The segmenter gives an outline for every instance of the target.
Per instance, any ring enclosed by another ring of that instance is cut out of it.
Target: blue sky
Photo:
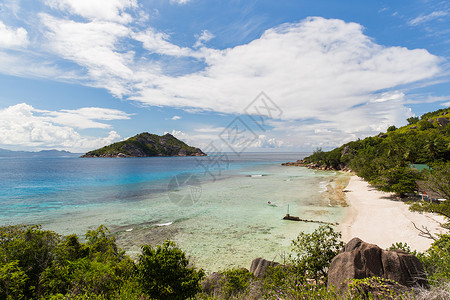
[[[160,0],[3,0],[0,4],[0,148],[19,150],[61,149],[77,152],[85,152],[145,131],[158,134],[171,133],[189,143],[204,148],[211,146],[224,151],[309,151],[317,147],[328,149],[346,142],[384,131],[389,125],[403,126],[407,117],[450,106],[449,68],[450,46],[450,3],[446,1],[264,1]],[[240,143],[229,138],[232,130],[245,131]],[[257,120],[264,120],[263,126],[258,126]]]

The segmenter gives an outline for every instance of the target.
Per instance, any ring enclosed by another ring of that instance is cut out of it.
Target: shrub
[[[306,274],[308,278],[313,278],[317,281],[321,276],[325,279],[327,278],[327,270],[332,260],[338,253],[344,244],[340,239],[342,235],[338,232],[335,232],[331,226],[327,225],[322,225],[311,233],[300,233],[296,239],[292,241],[293,253],[290,257],[293,261],[294,265],[300,274]]]
[[[223,277],[220,282],[221,283],[222,291],[223,295],[227,298],[240,294],[248,292],[247,290],[251,282],[254,278],[253,274],[246,269],[240,268],[242,269],[237,268],[228,270],[220,273]]]
[[[439,239],[434,242],[431,247],[422,254],[418,255],[419,260],[421,260],[427,274],[429,280],[431,284],[436,284],[443,281],[450,281],[450,234],[443,234],[439,235]]]
[[[173,241],[167,240],[161,245],[157,245],[154,249],[149,245],[142,246],[142,253],[139,257],[137,265],[137,277],[143,292],[152,298],[161,299],[185,299],[193,296],[197,293],[201,291],[200,280],[206,275],[202,269],[197,271],[194,267],[189,266],[189,261],[184,253]]]

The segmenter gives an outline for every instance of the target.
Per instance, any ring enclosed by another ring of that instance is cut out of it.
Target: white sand
[[[364,241],[375,244],[384,249],[397,242],[406,242],[411,248],[422,252],[428,248],[434,240],[419,236],[419,231],[414,228],[413,221],[418,228],[427,227],[433,234],[440,233],[445,233],[444,229],[440,227],[440,223],[444,222],[444,218],[438,215],[426,213],[422,214],[412,212],[408,210],[409,206],[403,202],[391,200],[392,194],[378,191],[359,177],[352,176],[346,189],[347,201],[349,205],[346,218],[339,226],[344,242],[347,242],[354,237],[358,237]]]

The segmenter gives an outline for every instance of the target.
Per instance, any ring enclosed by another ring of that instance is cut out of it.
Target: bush
[[[327,225],[322,225],[312,233],[300,233],[296,239],[291,242],[293,247],[291,256],[290,256],[299,274],[306,274],[306,277],[313,278],[317,281],[322,276],[326,282],[328,268],[332,260],[344,246],[344,242],[340,241],[341,235],[339,232],[335,232],[331,226]]]
[[[395,131],[397,128],[393,125],[387,128],[387,132]]]
[[[142,246],[142,253],[140,256],[136,267],[138,280],[144,293],[152,298],[161,299],[185,299],[193,296],[197,293],[201,291],[200,280],[206,275],[202,269],[197,271],[194,267],[189,266],[189,261],[186,257],[185,253],[180,249],[176,245],[173,241],[167,240],[161,245],[159,245],[154,248],[148,245]]]
[[[236,268],[235,269],[227,270],[220,273],[223,277],[220,282],[222,289],[223,295],[227,298],[248,292],[248,287],[250,286],[251,282],[254,278],[253,274],[246,269],[242,269]]]
[[[436,284],[443,281],[450,281],[450,234],[443,234],[439,235],[439,239],[434,242],[431,247],[422,254],[417,255],[420,261],[421,261],[427,273],[428,278],[431,284]]]

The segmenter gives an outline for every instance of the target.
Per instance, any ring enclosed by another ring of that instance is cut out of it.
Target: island
[[[198,148],[190,146],[174,137],[174,136],[168,133],[164,135],[160,136],[146,132],[144,132],[120,142],[114,143],[96,150],[90,151],[80,157],[86,158],[99,157],[109,158],[126,157],[142,157],[165,156],[207,156],[204,152]]]

